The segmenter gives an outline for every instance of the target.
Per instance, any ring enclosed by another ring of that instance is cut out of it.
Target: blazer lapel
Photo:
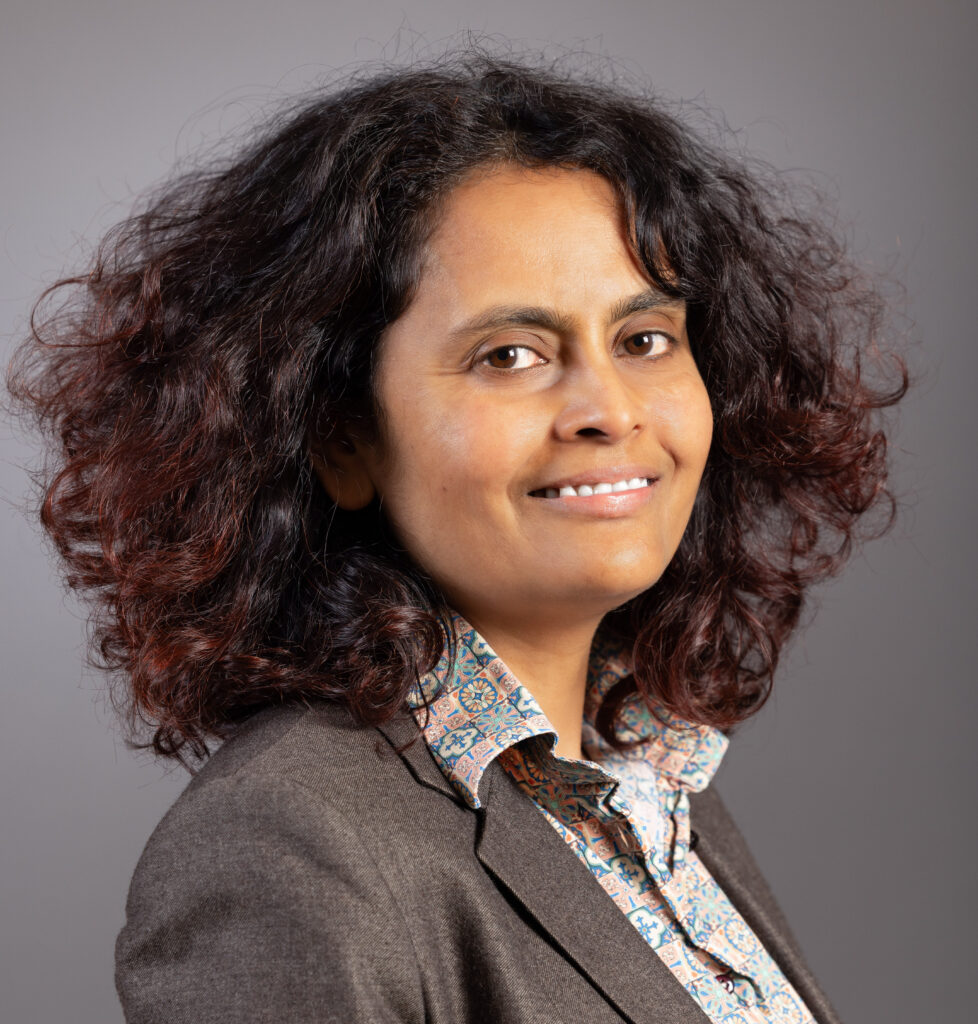
[[[709,1024],[706,1016],[590,872],[496,760],[482,779],[486,789],[483,827],[475,851],[485,868],[519,900],[557,945],[626,1020],[639,1024]]]
[[[709,790],[691,796],[691,822],[699,837],[696,853],[719,886],[737,909],[805,1003],[819,1024],[842,1024],[839,1018],[805,963],[768,887],[740,835],[716,794]]]
[[[585,866],[500,765],[492,761],[480,784],[482,824],[474,852],[486,870],[517,899],[562,952],[631,1024],[708,1024],[708,1019]],[[842,1024],[804,962],[766,884],[713,788],[691,796],[691,822],[698,835],[697,855],[788,978],[820,1024]],[[435,761],[422,736],[400,754],[419,784],[438,790],[458,804],[465,804]],[[402,716],[378,728],[398,748],[417,735],[413,720]]]
[[[540,811],[494,759],[480,782],[481,824],[474,853],[486,870],[518,900],[549,938],[630,1024],[708,1024],[707,1017]],[[419,783],[439,790],[459,803],[463,802],[434,760],[422,737],[401,754]],[[396,719],[378,728],[396,746],[402,746],[416,731],[406,719]]]

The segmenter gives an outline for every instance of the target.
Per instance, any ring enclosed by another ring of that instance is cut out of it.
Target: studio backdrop
[[[146,188],[307,87],[341,78],[361,61],[409,62],[475,36],[501,52],[577,53],[676,103],[713,138],[762,158],[826,193],[862,263],[892,280],[891,336],[903,346],[916,382],[901,409],[893,454],[900,515],[890,535],[865,547],[839,581],[818,591],[777,678],[770,705],[737,733],[717,782],[795,928],[811,964],[845,1021],[895,1024],[972,1019],[973,990],[975,650],[974,480],[978,363],[973,313],[976,139],[975,7],[961,0],[924,4],[903,0],[605,0],[543,0],[537,3],[414,0],[353,5],[297,0],[151,4],[140,0],[6,0],[0,37],[0,195],[2,199],[0,314],[6,354],[25,336],[31,304],[45,285],[86,262],[89,247]],[[35,441],[7,419],[0,440],[0,627],[2,631],[0,1019],[11,1024],[104,1024],[123,1020],[113,986],[113,941],[123,922],[126,888],[144,842],[188,778],[182,770],[125,749],[99,674],[84,668],[84,608],[64,592],[30,509],[27,468],[37,463]]]

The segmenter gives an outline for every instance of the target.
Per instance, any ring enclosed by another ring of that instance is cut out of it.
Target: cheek
[[[657,413],[663,443],[671,455],[678,469],[701,473],[705,465],[711,443],[713,428],[713,417],[708,393],[699,375],[695,374],[679,381],[660,404]]]
[[[525,452],[533,445],[540,429],[524,413],[507,403],[493,402],[481,396],[473,396],[463,403],[444,403],[432,406],[433,415],[425,417],[428,440],[424,457],[436,475],[447,483],[457,483],[459,489],[463,486],[468,498],[491,497],[509,489],[518,475],[520,463]]]
[[[424,520],[437,529],[447,517],[457,530],[468,514],[475,516],[509,489],[517,471],[515,460],[520,449],[519,429],[512,416],[501,415],[500,410],[475,396],[464,402],[445,400],[436,393],[419,396],[420,400],[402,404],[391,418],[390,428],[394,442],[391,447],[385,491],[392,517],[413,520],[415,530],[424,528]]]

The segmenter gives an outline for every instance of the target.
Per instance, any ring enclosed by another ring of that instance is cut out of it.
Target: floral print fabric
[[[462,617],[454,614],[455,656],[451,661],[447,647],[435,669],[415,685],[408,702],[423,728],[426,742],[449,781],[472,808],[480,808],[479,783],[487,767],[495,758],[532,800],[714,1024],[815,1024],[809,1010],[690,847],[689,793],[703,790],[710,782],[727,748],[727,739],[717,730],[684,722],[658,708],[653,716],[636,693],[624,704],[616,725],[618,736],[643,742],[628,752],[616,751],[600,737],[594,725],[596,712],[606,692],[629,671],[624,659],[611,646],[595,643],[591,656],[582,730],[583,761],[554,754],[558,735],[538,704],[481,637]],[[433,700],[426,726],[421,694]]]

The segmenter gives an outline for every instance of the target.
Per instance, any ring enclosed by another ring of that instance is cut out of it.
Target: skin
[[[654,585],[674,555],[689,518],[711,443],[712,419],[709,398],[690,351],[683,304],[652,293],[647,276],[628,250],[621,207],[606,180],[586,170],[532,170],[506,165],[473,173],[445,199],[412,304],[381,338],[376,385],[383,419],[380,438],[369,443],[348,433],[330,437],[314,455],[314,465],[331,497],[344,509],[362,508],[377,494],[402,543],[442,588],[450,604],[476,628],[535,698],[558,733],[557,755],[579,759],[588,656],[595,632],[605,613]],[[654,483],[622,494],[552,499],[530,493],[588,472],[609,483],[621,478],[623,466]]]

